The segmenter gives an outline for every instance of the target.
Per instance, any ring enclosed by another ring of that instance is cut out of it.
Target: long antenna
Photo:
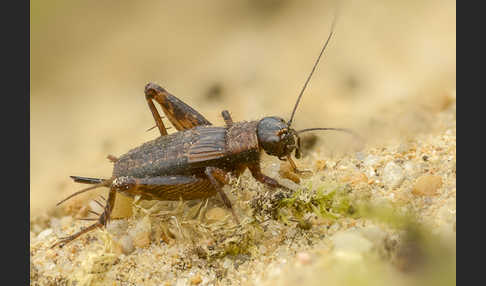
[[[322,55],[328,44],[334,32],[334,28],[336,19],[336,17],[334,17],[332,22],[331,31],[324,45],[323,46],[317,59],[313,66],[312,70],[307,78],[303,87],[294,106],[291,116],[291,117],[287,124],[289,128],[290,127],[292,123],[297,107],[305,90],[320,60]]]
[[[355,132],[349,129],[343,128],[309,128],[305,129],[296,131],[298,135],[305,132],[321,130],[327,130],[340,131],[345,132],[351,134],[355,136],[358,136]]]
[[[322,130],[327,131],[325,130],[340,131],[345,132],[352,135],[362,143],[364,140],[362,137],[353,131],[349,129],[343,128],[306,128],[308,129],[304,129],[296,131],[297,134],[300,134],[305,132]]]

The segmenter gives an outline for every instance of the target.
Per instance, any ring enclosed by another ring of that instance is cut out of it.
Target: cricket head
[[[270,117],[266,117],[260,120],[257,126],[257,136],[260,145],[267,154],[281,158],[289,156],[296,149],[295,157],[300,159],[300,139],[295,130],[290,128],[283,118],[272,116]]]
[[[316,128],[309,128],[300,130],[296,130],[290,127],[290,124],[282,118],[275,116],[267,117],[260,120],[257,125],[257,136],[259,144],[266,153],[270,155],[275,156],[282,160],[290,160],[291,153],[295,150],[295,158],[300,160],[301,154],[301,139],[299,135],[302,133],[311,131],[328,130],[345,132],[355,136],[353,137],[362,143],[363,139],[359,135],[348,129],[342,128],[324,128],[320,127]]]

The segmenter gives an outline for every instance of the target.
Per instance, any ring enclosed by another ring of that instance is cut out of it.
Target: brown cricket
[[[187,200],[207,198],[219,193],[226,207],[230,209],[236,222],[240,224],[230,201],[223,191],[222,186],[228,183],[228,175],[238,177],[247,167],[255,179],[271,188],[288,188],[262,173],[260,166],[260,156],[263,151],[282,160],[288,160],[295,172],[300,172],[291,158],[291,154],[295,149],[295,157],[299,159],[301,154],[300,133],[317,130],[336,130],[355,134],[348,129],[336,128],[313,128],[296,131],[290,127],[298,104],[317,65],[333,34],[334,21],[331,31],[296,101],[289,121],[274,116],[255,121],[234,122],[227,110],[221,111],[226,126],[216,127],[198,112],[156,84],[150,83],[145,86],[145,97],[161,136],[138,147],[119,157],[109,155],[108,159],[114,163],[112,178],[104,179],[70,176],[76,182],[94,185],[77,192],[58,203],[58,205],[78,194],[100,187],[110,188],[104,209],[95,223],[70,236],[62,238],[53,246],[63,246],[83,234],[100,227],[106,226],[110,219],[116,196],[118,192],[131,197],[138,196],[146,200]],[[161,106],[165,114],[177,132],[169,134],[154,103],[154,99]]]

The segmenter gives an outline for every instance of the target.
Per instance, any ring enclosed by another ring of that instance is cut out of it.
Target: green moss
[[[349,195],[352,190],[348,185],[331,182],[326,182],[314,189],[312,189],[312,184],[310,184],[306,187],[299,189],[289,198],[285,198],[280,201],[278,208],[278,218],[284,222],[286,222],[292,218],[302,221],[306,213],[313,213],[322,218],[337,219],[341,217],[354,215],[356,207],[352,205],[352,201]]]
[[[402,207],[394,203],[387,201],[388,202],[383,202],[377,205],[378,204],[363,203],[358,205],[358,211],[361,217],[375,221],[389,226],[396,229],[405,229],[411,225],[417,224],[418,219],[415,214],[406,207]]]
[[[242,241],[232,242],[226,244],[224,251],[221,256],[222,257],[223,257],[227,255],[235,256],[239,254],[248,254],[249,252],[250,246],[253,245],[248,238],[240,240]]]
[[[243,254],[251,255],[253,250],[262,240],[264,230],[262,228],[255,220],[236,228],[228,229],[221,228],[213,232],[212,235],[216,243],[211,247],[204,250],[208,258],[213,259],[219,259],[229,255],[230,256],[235,256]]]

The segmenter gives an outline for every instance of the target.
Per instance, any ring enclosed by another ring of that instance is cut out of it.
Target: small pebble
[[[72,224],[73,220],[74,219],[70,216],[65,216],[61,218],[60,223],[63,228],[67,228],[68,227]]]
[[[220,221],[224,219],[228,214],[228,213],[225,209],[217,207],[216,207],[207,211],[206,215],[206,219],[210,221]]]
[[[377,156],[373,155],[369,155],[364,159],[363,164],[368,167],[374,167],[376,165],[380,162],[380,158]]]
[[[306,252],[298,252],[296,256],[296,261],[298,264],[305,265],[310,263],[312,259],[311,258],[310,254]]]
[[[57,231],[60,231],[61,229],[61,224],[60,219],[53,217],[52,219],[51,217],[50,223],[50,227],[53,229]]]
[[[367,177],[370,178],[372,178],[376,176],[377,175],[374,169],[370,168],[367,170]],[[369,179],[371,180],[373,179]]]
[[[52,228],[48,228],[41,232],[37,235],[37,240],[41,241],[42,240],[43,240],[53,233],[53,229]]]
[[[324,170],[326,167],[326,161],[324,160],[317,160],[315,163],[315,170],[318,172]]]
[[[150,232],[140,232],[133,237],[133,243],[136,247],[141,248],[147,247],[150,243]]]
[[[420,170],[417,165],[417,164],[411,161],[406,161],[403,166],[405,171],[409,177],[413,177],[411,178],[418,176],[420,172]]]
[[[202,279],[199,273],[197,274],[190,279],[190,283],[193,285],[197,285],[201,283],[202,281]]]
[[[399,186],[403,182],[404,178],[404,172],[402,168],[400,166],[393,162],[388,162],[383,170],[383,182],[388,186],[392,188],[395,188]]]
[[[133,252],[134,250],[133,240],[131,236],[127,235],[124,235],[119,241],[122,248],[122,252],[127,255]]]
[[[356,152],[355,156],[357,157],[355,158],[361,161],[363,161],[365,158],[365,153],[363,152]]]
[[[260,253],[265,254],[267,252],[267,248],[263,245],[262,244],[259,248]]]
[[[126,220],[122,219],[119,220],[113,220],[106,226],[107,231],[114,235],[119,236],[127,232],[128,223]]]
[[[231,259],[227,258],[225,258],[222,266],[227,269],[231,267],[233,263],[232,263]]]
[[[119,255],[124,253],[123,251],[123,247],[120,243],[120,242],[116,240],[112,240],[109,249],[109,251],[114,254]]]
[[[143,248],[149,245],[150,243],[151,225],[150,218],[147,216],[138,222],[134,229],[131,229],[129,232],[133,239],[133,243],[136,247]]]
[[[440,176],[432,175],[424,175],[420,177],[419,177],[416,182],[412,190],[412,194],[419,196],[432,196],[437,195],[437,191],[442,185],[442,179]]]
[[[331,239],[334,244],[334,251],[343,251],[350,252],[363,253],[368,251],[372,248],[373,244],[369,240],[365,238],[360,234],[354,231],[349,230],[347,231],[341,231],[332,236]]]
[[[361,183],[368,183],[368,177],[362,172],[355,172],[350,176],[344,179],[347,181],[351,182],[351,184],[355,185]]]

